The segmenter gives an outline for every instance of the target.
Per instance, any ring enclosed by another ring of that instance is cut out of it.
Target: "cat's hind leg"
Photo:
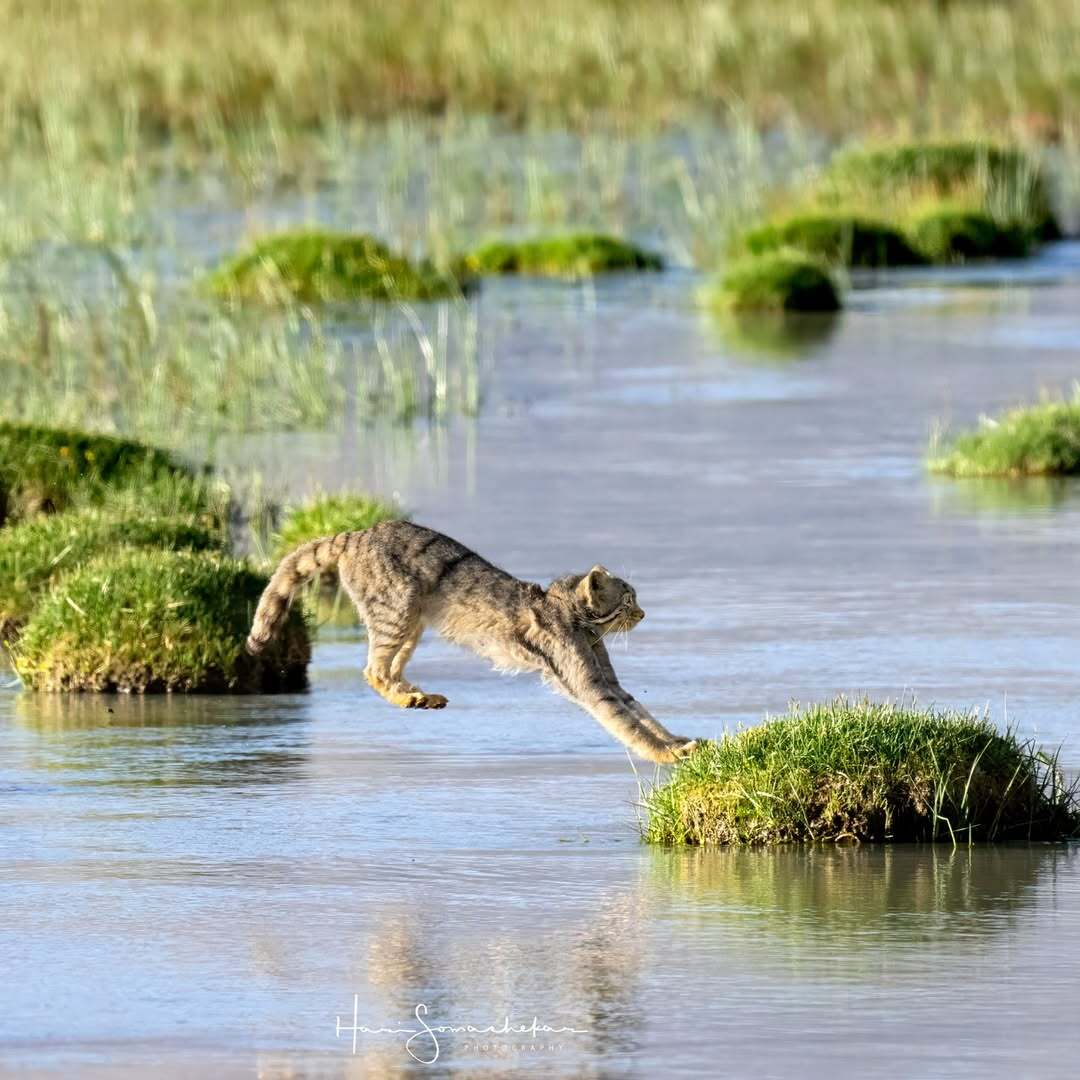
[[[370,602],[365,605],[365,619],[368,635],[368,660],[363,674],[369,685],[387,701],[404,708],[443,708],[448,700],[441,695],[426,693],[404,679],[404,667],[416,646],[422,630],[419,614],[413,605],[407,605],[404,611],[388,606]]]

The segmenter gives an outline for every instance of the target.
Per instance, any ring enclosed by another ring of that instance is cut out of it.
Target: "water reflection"
[[[23,693],[16,696],[12,713],[21,727],[41,737],[26,747],[26,761],[36,768],[67,772],[66,782],[84,785],[118,785],[127,787],[251,785],[277,784],[300,775],[308,760],[308,733],[302,721],[308,699],[291,695],[279,701],[261,698],[239,703],[223,697],[36,694]]]
[[[809,356],[828,343],[836,331],[841,320],[838,313],[752,312],[709,312],[711,329],[738,355],[748,358],[781,361],[800,359]]]
[[[1074,477],[1033,476],[1016,478],[999,477],[965,478],[930,477],[928,481],[933,513],[940,515],[963,513],[998,515],[1033,514],[1048,512],[1080,502],[1080,480]]]

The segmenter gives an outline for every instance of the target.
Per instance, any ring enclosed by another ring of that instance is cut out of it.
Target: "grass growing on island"
[[[73,430],[0,421],[0,524],[18,521],[38,514],[59,511],[71,505],[104,501],[124,490],[148,490],[162,497],[191,505],[202,502],[201,486],[189,470],[164,451],[130,440]]]
[[[164,550],[224,550],[225,538],[222,530],[210,530],[195,517],[166,518],[117,516],[97,509],[74,511],[34,519],[0,529],[0,642],[8,640],[27,621],[41,595],[64,574],[97,556],[131,548],[148,548]]]
[[[362,300],[427,300],[459,295],[465,282],[440,272],[427,263],[414,264],[372,237],[312,230],[282,233],[262,238],[249,251],[223,263],[202,280],[204,291],[227,300],[253,300],[275,306],[291,302],[322,303]]]
[[[310,648],[307,626],[299,607],[294,607],[268,652],[255,658],[246,653],[244,643],[256,605],[268,578],[245,563],[226,556],[200,552],[126,550],[92,562],[65,575],[35,609],[12,652],[15,669],[26,686],[38,691],[215,692],[266,692],[304,689]]]
[[[785,311],[830,312],[840,310],[841,304],[838,289],[830,273],[820,262],[800,252],[784,250],[734,261],[724,272],[718,282],[706,289],[704,299],[709,306],[719,311]]]
[[[1080,808],[1076,788],[1065,783],[1054,756],[997,729],[980,715],[925,709],[898,704],[838,699],[824,704],[792,708],[788,714],[704,745],[676,767],[669,782],[647,793],[647,841],[672,844],[772,844],[799,841],[950,841],[1061,840],[1080,832]]]
[[[958,477],[978,477],[1063,476],[1080,474],[1080,390],[1070,400],[1046,401],[1037,405],[1012,409],[994,419],[984,418],[978,428],[955,436],[943,445],[933,445],[928,461],[931,471]]]
[[[1015,221],[999,221],[986,211],[947,207],[933,208],[914,215],[908,224],[908,232],[913,245],[931,262],[941,264],[988,258],[1021,258],[1030,254],[1038,239],[1036,232],[1029,226]]]
[[[757,255],[788,249],[795,249],[827,262],[853,267],[874,267],[916,265],[927,261],[911,245],[897,228],[888,223],[842,211],[832,211],[824,209],[764,223],[748,230],[735,239],[735,250]]]
[[[464,257],[462,261],[467,270],[478,275],[521,274],[579,278],[606,272],[625,271],[649,271],[662,269],[663,261],[660,257],[615,237],[600,234],[578,233],[539,239],[516,241],[497,241],[482,245]]]

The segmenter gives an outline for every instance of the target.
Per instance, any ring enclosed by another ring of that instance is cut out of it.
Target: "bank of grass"
[[[659,256],[613,236],[593,233],[570,233],[555,236],[514,241],[496,241],[481,245],[463,258],[462,263],[467,270],[478,275],[520,274],[575,278],[587,277],[606,272],[660,270],[664,262]]]
[[[788,714],[706,744],[676,767],[670,781],[647,794],[645,838],[654,843],[699,845],[843,841],[951,841],[1062,840],[1080,832],[1080,799],[1059,771],[1055,756],[996,728],[982,716],[898,704],[839,699],[823,704],[792,708]]]
[[[0,529],[0,642],[9,642],[28,619],[41,596],[65,574],[96,557],[131,548],[169,550],[224,551],[225,537],[222,529],[209,529],[195,514],[176,518],[110,513],[99,508],[44,516]]]
[[[256,241],[249,251],[227,260],[201,280],[202,290],[219,298],[236,301],[253,301],[274,306],[300,301],[308,304],[375,300],[430,300],[459,295],[469,282],[438,271],[428,263],[414,263],[372,237],[316,230],[278,233]]]
[[[26,686],[37,691],[206,692],[266,692],[304,689],[310,648],[307,626],[298,606],[291,610],[280,633],[265,654],[253,658],[244,650],[244,641],[267,576],[231,557],[205,552],[126,549],[95,560],[65,575],[36,607],[13,649],[14,667]]]
[[[270,116],[280,131],[302,130],[401,112],[501,114],[512,121],[581,125],[600,112],[625,125],[658,125],[740,104],[755,124],[774,126],[792,117],[828,133],[889,129],[1018,128],[1053,137],[1076,116],[1080,14],[1072,0],[1024,0],[994,5],[916,0],[901,5],[874,0],[781,0],[767,5],[721,0],[706,5],[655,0],[555,0],[540,7],[525,0],[461,0],[449,5],[420,0],[331,0],[315,5],[299,0],[237,0],[233,3],[147,4],[141,0],[100,0],[44,5],[5,0],[0,5],[0,116],[46,126],[56,112],[83,126],[100,110],[111,110],[127,127],[155,133],[193,132],[205,140]]]
[[[851,267],[872,267],[917,265],[926,261],[925,257],[911,245],[898,228],[886,222],[841,211],[821,209],[805,213],[782,217],[751,228],[737,238],[736,246],[747,254],[757,255],[790,249],[796,249],[826,262]]]
[[[1029,228],[1036,239],[1054,239],[1061,233],[1053,214],[1044,175],[1039,163],[1021,148],[977,140],[930,141],[849,147],[833,156],[820,184],[825,197],[890,205],[895,209],[922,204],[937,204],[984,213],[996,221]]]
[[[1012,409],[995,418],[984,418],[978,427],[933,445],[927,462],[931,471],[957,477],[1067,476],[1080,474],[1080,389],[1069,400],[1047,400],[1036,405]]]
[[[1038,244],[1039,233],[1035,227],[1014,220],[1000,221],[984,210],[938,206],[911,215],[907,228],[912,243],[928,262],[943,264],[995,258],[1021,258],[1029,255]]]
[[[716,311],[743,312],[753,311],[774,312],[834,312],[841,308],[839,290],[828,268],[817,259],[796,250],[784,250],[738,259],[729,264],[717,281],[706,287],[702,295],[704,303]]]
[[[106,501],[121,491],[149,491],[152,496],[195,507],[210,495],[193,472],[165,451],[131,440],[69,429],[0,421],[0,524],[15,522],[43,513],[55,512],[70,506]]]

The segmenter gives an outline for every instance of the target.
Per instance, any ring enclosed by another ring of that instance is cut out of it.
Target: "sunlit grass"
[[[706,744],[677,766],[669,782],[648,792],[646,839],[660,844],[770,844],[797,841],[944,841],[1059,840],[1080,831],[1080,804],[1076,789],[1063,779],[1055,755],[1001,731],[980,715],[920,708],[910,705],[839,699],[824,704],[793,708],[788,714]]]
[[[219,692],[261,692],[304,688],[310,648],[306,625],[299,608],[292,609],[280,634],[264,656],[248,656],[243,643],[261,593],[267,582],[266,576],[230,557],[205,553],[128,549],[106,556],[64,575],[34,609],[13,650],[14,667],[27,687],[38,691]]]
[[[735,261],[726,268],[720,278],[705,290],[703,296],[704,302],[718,311],[813,312],[829,312],[838,310],[841,306],[838,288],[828,269],[816,259],[793,249],[782,249],[757,256],[751,256]]]
[[[1047,400],[1036,405],[1009,410],[997,418],[984,418],[977,428],[942,440],[935,440],[927,463],[932,471],[959,477],[981,477],[1060,476],[1080,474],[1080,390],[1069,400]]]

